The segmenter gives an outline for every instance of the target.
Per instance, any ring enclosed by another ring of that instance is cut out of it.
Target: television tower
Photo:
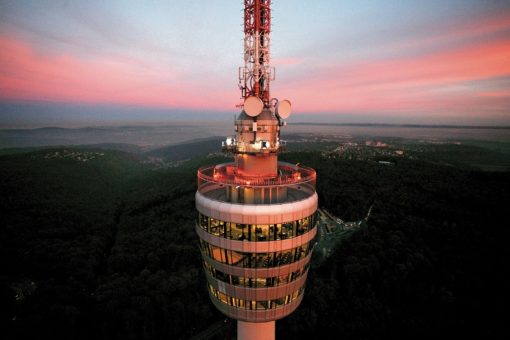
[[[234,161],[198,169],[198,189],[196,195],[196,207],[198,211],[196,230],[200,240],[200,247],[211,300],[216,307],[227,316],[238,320],[237,333],[239,340],[275,339],[275,320],[285,317],[294,311],[302,300],[315,236],[317,232],[315,215],[317,210],[318,198],[315,188],[316,174],[313,169],[278,161],[278,152],[284,143],[280,138],[280,129],[286,125],[284,121],[291,114],[291,103],[287,100],[278,101],[270,96],[270,82],[274,80],[275,73],[270,64],[270,42],[271,0],[244,0],[244,66],[239,68],[239,85],[244,102],[242,111],[235,121],[236,136],[227,138],[223,143],[223,150],[233,154]]]

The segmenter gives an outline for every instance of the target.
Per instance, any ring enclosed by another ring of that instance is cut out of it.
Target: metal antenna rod
[[[245,7],[244,10],[244,56],[245,66],[239,68],[239,86],[241,90],[241,97],[245,99],[250,96],[257,97],[263,101],[267,108],[270,103],[270,81],[274,80],[274,70],[270,65],[270,39],[271,17],[271,0],[244,0]]]

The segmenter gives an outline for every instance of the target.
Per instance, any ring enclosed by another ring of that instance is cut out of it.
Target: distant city
[[[51,127],[23,129],[0,129],[0,148],[33,147],[71,145],[116,144],[118,148],[122,145],[132,151],[145,151],[160,147],[193,141],[198,136],[205,138],[225,137],[231,135],[232,125],[224,122],[206,121],[198,122],[178,122],[171,124],[99,126],[71,128]],[[297,134],[307,139],[312,139],[316,137],[338,140],[361,137],[369,139],[374,138],[402,138],[432,142],[438,141],[473,140],[480,140],[510,142],[510,127],[482,127],[448,126],[398,125],[376,124],[330,124],[294,123],[290,122],[282,138]]]

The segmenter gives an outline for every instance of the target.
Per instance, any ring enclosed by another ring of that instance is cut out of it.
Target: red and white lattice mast
[[[253,106],[261,107],[260,101],[265,108],[279,108],[280,118],[286,119],[290,114],[291,105],[288,99],[278,105],[278,101],[270,96],[270,85],[271,81],[275,80],[275,68],[270,66],[270,43],[271,21],[271,0],[244,0],[244,56],[245,66],[239,68],[239,86],[241,90],[241,96],[244,101],[249,100],[246,104],[250,109]]]
[[[274,79],[274,69],[269,66],[270,60],[270,39],[271,17],[270,1],[265,1],[245,0],[244,19],[244,56],[245,66],[239,69],[239,75],[240,87],[243,99],[252,96],[261,99],[266,106],[269,106],[270,96],[270,81]]]
[[[270,84],[276,74],[270,64],[271,0],[244,0],[244,67],[239,68],[239,81],[243,102],[243,110],[235,121],[236,136],[227,138],[222,148],[234,155],[234,162],[205,167],[198,170],[198,189],[196,195],[196,207],[199,212],[196,231],[200,239],[200,244],[210,297],[214,305],[227,316],[238,320],[238,340],[274,339],[275,320],[285,317],[294,311],[302,301],[309,263],[317,230],[315,220],[318,200],[315,188],[316,174],[313,169],[278,161],[278,153],[283,143],[280,139],[280,129],[285,125],[283,120],[290,116],[291,104],[288,100],[279,101],[270,97]]]

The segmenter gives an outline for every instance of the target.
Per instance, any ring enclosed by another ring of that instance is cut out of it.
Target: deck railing
[[[212,166],[203,167],[198,170],[198,191],[203,194],[211,198],[221,200],[228,199],[221,196],[223,192],[244,191],[248,189],[252,189],[256,192],[266,191],[265,198],[259,202],[253,202],[260,204],[268,201],[268,195],[273,195],[269,202],[274,203],[303,199],[310,196],[315,192],[316,178],[316,173],[313,169],[299,165],[289,164],[291,163],[278,162],[278,175],[270,178],[249,178],[238,176],[235,163],[228,163]],[[284,189],[288,189],[289,195],[278,196],[273,194],[277,192],[281,193]]]

